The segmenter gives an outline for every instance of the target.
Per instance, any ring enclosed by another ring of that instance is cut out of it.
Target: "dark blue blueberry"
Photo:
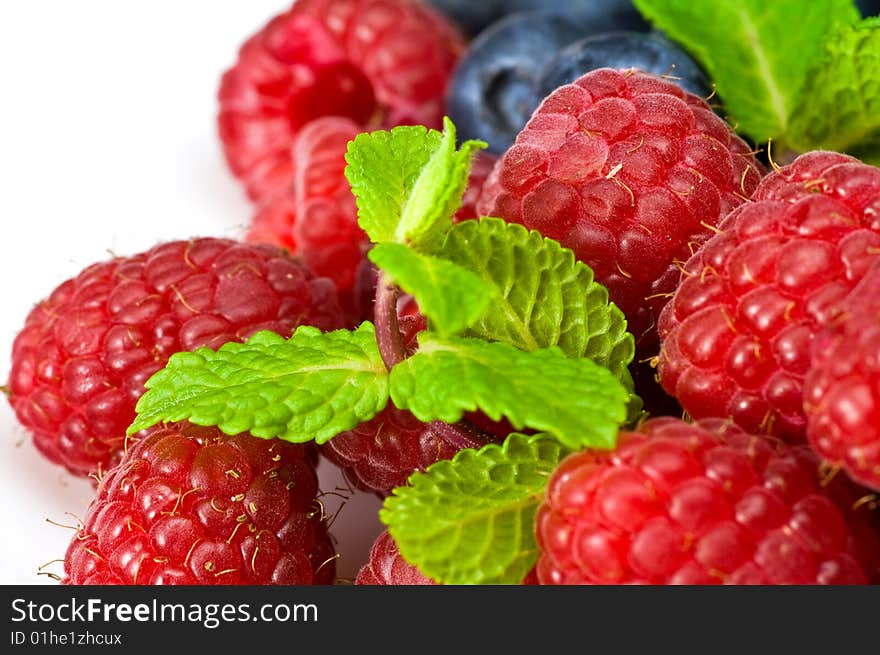
[[[590,34],[614,30],[648,31],[651,26],[641,15],[630,0],[506,0],[503,4],[509,12],[535,10],[558,13],[576,22]]]
[[[502,0],[429,0],[429,3],[450,19],[466,34],[474,36],[504,15],[503,4]]]
[[[872,17],[880,15],[880,0],[856,0],[855,3],[863,17]]]
[[[461,139],[481,139],[488,143],[490,152],[502,153],[508,148],[527,121],[538,102],[534,94],[538,77],[545,65],[560,49],[584,36],[583,30],[563,17],[542,12],[523,12],[508,16],[488,27],[475,38],[454,72],[447,97],[447,113],[455,124]]]
[[[593,69],[607,67],[618,69],[635,68],[651,73],[667,76],[686,90],[702,97],[711,96],[712,87],[703,70],[682,48],[658,32],[643,33],[639,32],[617,31],[593,35],[575,42],[560,50],[546,65],[538,79],[535,95],[543,99],[558,87],[571,82]]]
[[[523,11],[546,11],[560,14],[578,23],[591,33],[616,29],[639,30],[646,30],[650,27],[634,6],[631,0],[428,0],[431,4],[445,14],[456,23],[468,34],[475,36],[494,22],[510,14]]]

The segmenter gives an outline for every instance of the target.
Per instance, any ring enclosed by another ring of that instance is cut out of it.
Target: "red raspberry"
[[[880,170],[843,155],[821,152],[802,155],[793,164],[767,176],[754,194],[755,201],[737,208],[719,225],[718,233],[706,242],[684,266],[682,283],[660,315],[659,330],[662,344],[657,364],[662,385],[692,417],[728,416],[749,432],[770,433],[793,441],[804,439],[803,382],[809,366],[809,347],[818,331],[838,315],[844,298],[864,274],[880,249],[880,234],[875,225],[880,199]]]
[[[880,492],[880,265],[875,264],[850,294],[839,320],[833,322],[812,343],[812,364],[804,382],[804,406],[807,419],[807,438],[818,454],[835,467],[842,467],[851,478]]]
[[[386,529],[377,537],[370,551],[369,561],[361,567],[355,580],[355,585],[436,585],[433,580],[423,575],[417,568],[403,559],[396,543]]]
[[[161,244],[143,253],[94,264],[58,287],[31,311],[13,346],[10,379],[10,401],[20,422],[33,433],[34,444],[45,456],[80,476],[105,469],[123,445],[125,431],[135,418],[134,405],[143,392],[143,382],[164,365],[171,354],[204,346],[216,348],[228,341],[243,340],[261,329],[288,335],[299,325],[310,324],[326,330],[341,327],[343,319],[331,281],[316,277],[299,262],[275,247],[242,244],[229,240],[202,238]]]
[[[405,0],[298,0],[285,12],[276,16],[241,46],[236,63],[224,74],[219,91],[219,130],[226,158],[233,174],[243,180],[248,194],[254,201],[288,186],[294,174],[290,145],[297,130],[314,118],[332,115],[347,117],[359,125],[389,127],[402,124],[420,124],[439,128],[444,110],[443,98],[449,76],[465,46],[462,36],[449,21],[422,3]]]
[[[341,295],[350,301],[354,290],[358,268],[364,260],[370,241],[358,225],[355,199],[344,173],[347,144],[363,130],[349,119],[337,117],[324,117],[312,121],[294,137],[292,151],[295,172],[292,182],[284,193],[276,193],[263,201],[245,238],[248,242],[273,244],[287,249],[298,256],[317,274],[332,279]]]
[[[214,427],[198,427],[185,422],[155,428],[128,448],[121,462],[103,477],[80,530],[72,541],[66,555],[64,584],[280,584],[330,584],[335,576],[335,553],[317,499],[317,478],[309,454],[314,451],[301,444],[255,438],[246,433],[228,437]]]
[[[637,351],[655,353],[656,344],[655,318],[678,282],[680,263],[713,232],[714,226],[728,211],[744,202],[758,183],[762,169],[743,140],[702,99],[661,78],[634,70],[617,71],[605,68],[591,71],[571,84],[564,85],[546,97],[491,174],[478,203],[478,212],[520,223],[562,243],[593,269],[597,280],[609,288],[610,297],[624,313],[637,340]]]
[[[826,488],[813,452],[805,446],[792,446],[768,437],[754,436],[719,418],[692,424],[666,417],[646,421],[637,432],[621,433],[615,452],[583,451],[569,456],[554,471],[536,518],[537,539],[542,550],[536,570],[541,584],[866,584],[877,576],[880,545],[874,509],[852,501],[862,492],[840,475]]]

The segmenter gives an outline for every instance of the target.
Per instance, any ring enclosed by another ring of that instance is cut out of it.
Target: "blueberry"
[[[614,30],[623,30],[646,31],[650,29],[649,24],[635,7],[631,0],[506,0],[503,4],[509,12],[535,10],[558,13],[576,22],[590,33],[595,33]]]
[[[512,13],[537,10],[557,13],[579,23],[591,33],[615,29],[648,30],[649,26],[634,6],[631,0],[429,0],[432,5],[450,18],[468,34],[475,36],[494,22]]]
[[[505,12],[502,7],[502,0],[429,0],[429,3],[450,19],[464,32],[472,36],[476,35],[489,25],[503,16]]]
[[[880,15],[880,0],[856,0],[855,4],[863,17],[872,17]]]
[[[503,154],[527,121],[539,100],[534,93],[538,76],[546,64],[560,49],[584,36],[585,31],[562,16],[540,12],[522,12],[510,15],[494,23],[475,38],[454,72],[450,84],[447,100],[447,113],[456,125],[461,139],[480,139],[487,142],[489,151]]]
[[[712,87],[703,70],[682,48],[657,31],[647,33],[624,31],[615,31],[593,35],[574,42],[561,50],[545,65],[537,82],[535,95],[542,99],[557,88],[573,81],[590,70],[605,67],[618,69],[633,68],[660,75],[666,75],[687,91],[703,97],[711,95]]]

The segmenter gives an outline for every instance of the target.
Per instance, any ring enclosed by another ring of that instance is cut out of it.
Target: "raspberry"
[[[694,424],[666,417],[647,420],[638,431],[621,433],[615,452],[582,451],[567,457],[554,472],[535,520],[541,554],[536,569],[541,584],[866,584],[877,578],[879,541],[874,510],[853,500],[864,491],[851,486],[844,476],[836,476],[826,488],[813,452],[804,445],[788,445],[774,438],[750,435],[722,419],[707,419]]]
[[[624,311],[640,352],[656,352],[655,318],[678,282],[680,261],[687,259],[692,249],[711,235],[715,224],[730,210],[744,202],[758,183],[762,170],[747,146],[704,100],[659,77],[636,70],[595,69],[547,96],[491,173],[477,206],[479,212],[522,224],[560,242],[594,270],[597,280],[609,288],[610,298]]]
[[[215,348],[230,340],[242,340],[263,329],[289,336],[298,325],[311,324],[326,330],[341,327],[343,319],[331,281],[318,277],[278,248],[241,244],[231,240],[201,238],[160,244],[143,253],[94,264],[58,287],[31,311],[13,345],[10,379],[10,401],[19,421],[32,432],[35,446],[52,461],[80,476],[106,469],[123,445],[125,431],[135,418],[134,408],[147,378],[163,367],[171,354],[204,346]]]
[[[681,284],[660,315],[659,329],[662,345],[657,363],[661,384],[695,418],[711,416],[730,417],[747,431],[773,434],[792,441],[804,440],[806,420],[803,410],[803,381],[809,367],[809,347],[818,331],[838,315],[845,297],[866,271],[880,248],[880,234],[874,224],[880,202],[880,170],[843,155],[820,152],[801,155],[790,165],[764,178],[754,195],[755,200],[734,210],[718,227],[718,233],[706,242],[684,266]]]
[[[409,0],[297,0],[287,11],[276,16],[241,46],[236,63],[224,74],[220,85],[218,127],[227,161],[233,174],[244,182],[249,197],[256,200],[288,186],[295,173],[290,151],[291,140],[301,127],[314,118],[333,115],[347,117],[359,125],[389,127],[402,124],[420,124],[439,128],[444,109],[443,100],[448,78],[465,46],[462,36],[448,20],[430,8]]]
[[[384,530],[376,539],[371,549],[368,562],[361,567],[355,580],[355,585],[432,585],[436,584],[433,580],[423,575],[417,568],[403,559],[396,543],[388,531]]]
[[[839,320],[832,323],[813,341],[811,366],[804,382],[804,406],[807,419],[807,435],[809,442],[819,455],[835,467],[842,467],[851,478],[880,492],[880,320],[880,268],[876,263],[850,294]]]
[[[63,584],[279,584],[331,584],[335,575],[335,553],[316,496],[319,489],[309,447],[276,440],[257,439],[246,433],[228,437],[214,427],[198,427],[185,422],[154,428],[128,448],[119,465],[109,470],[102,479],[83,523],[65,555]]]
[[[292,182],[284,193],[276,193],[262,202],[245,239],[250,242],[275,244],[299,256],[317,274],[332,279],[341,295],[350,304],[356,281],[358,268],[364,260],[370,241],[358,225],[355,198],[344,174],[347,143],[363,130],[350,120],[338,117],[324,117],[312,121],[294,137],[292,152],[295,173]]]

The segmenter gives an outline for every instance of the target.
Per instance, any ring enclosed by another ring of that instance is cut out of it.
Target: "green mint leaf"
[[[359,224],[374,243],[391,242],[429,242],[451,226],[451,216],[460,204],[466,186],[472,155],[486,144],[467,140],[458,151],[455,147],[455,127],[447,117],[443,133],[420,126],[400,126],[388,131],[377,131],[360,134],[348,144],[345,173],[357,201]]]
[[[289,340],[269,331],[258,332],[245,343],[229,342],[215,351],[207,348],[172,355],[166,367],[152,376],[145,384],[147,390],[137,403],[138,416],[127,432],[132,433],[161,421],[176,421],[186,418],[199,425],[215,425],[228,434],[250,431],[255,437],[276,437],[295,442],[316,441],[320,443],[371,418],[385,407],[388,399],[388,373],[379,354],[372,324],[364,323],[355,331],[340,330],[324,333],[313,327],[301,326]]]
[[[513,432],[502,445],[491,444],[478,450],[468,449],[459,452],[452,459],[434,463],[423,473],[415,473],[410,477],[408,486],[396,488],[380,510],[380,518],[387,526],[403,557],[432,579],[445,584],[520,584],[537,561],[538,549],[534,534],[534,517],[545,491],[549,477],[560,461],[568,452],[558,441],[546,435],[527,436]]]
[[[461,419],[465,411],[482,410],[492,421],[506,417],[516,430],[528,428],[551,433],[566,445],[575,448],[585,447],[614,448],[619,425],[626,419],[627,391],[611,372],[586,358],[569,358],[557,347],[525,352],[506,343],[467,338],[443,338],[430,332],[419,335],[419,351],[393,368],[390,375],[391,399],[398,408],[410,410],[422,422],[437,420],[453,423]]]
[[[573,251],[562,247],[559,243],[521,225],[485,217],[477,221],[465,221],[453,227],[435,254],[471,271],[495,291],[491,307],[470,325],[465,335],[493,341],[503,341],[527,351],[558,345],[569,357],[587,357],[612,371],[629,388],[633,387],[629,369],[635,350],[633,336],[628,332],[624,315],[608,298],[608,289],[595,281],[591,267],[576,260]]]
[[[851,0],[717,0],[700,2],[692,0],[635,0],[635,5],[653,25],[684,46],[704,67],[715,84],[726,111],[739,131],[759,142],[778,137],[788,131],[788,123],[807,78],[807,73],[820,56],[822,42],[839,27],[857,22],[859,15]]]
[[[460,150],[456,150],[456,130],[451,120],[445,117],[443,137],[439,145],[417,179],[403,208],[403,213],[396,232],[396,242],[428,243],[439,234],[443,233],[452,226],[451,216],[461,206],[461,199],[467,185],[472,158],[479,149],[486,147],[486,143],[472,140],[466,141]]]
[[[880,164],[880,19],[874,18],[841,30],[826,40],[824,56],[812,70],[793,116],[785,142],[788,147],[800,152],[817,149],[833,150],[848,153],[872,164]]]
[[[420,126],[400,126],[388,131],[377,131],[360,134],[349,143],[345,157],[346,163],[345,174],[356,197],[359,224],[374,243],[395,241],[395,235],[408,197],[422,171],[440,145],[443,137],[440,132]]]
[[[368,253],[369,259],[389,275],[392,280],[406,292],[414,297],[420,310],[431,321],[431,328],[442,334],[455,334],[469,325],[484,313],[493,295],[493,289],[472,272],[454,263],[428,255],[419,253],[402,244],[384,243],[375,245]]]

